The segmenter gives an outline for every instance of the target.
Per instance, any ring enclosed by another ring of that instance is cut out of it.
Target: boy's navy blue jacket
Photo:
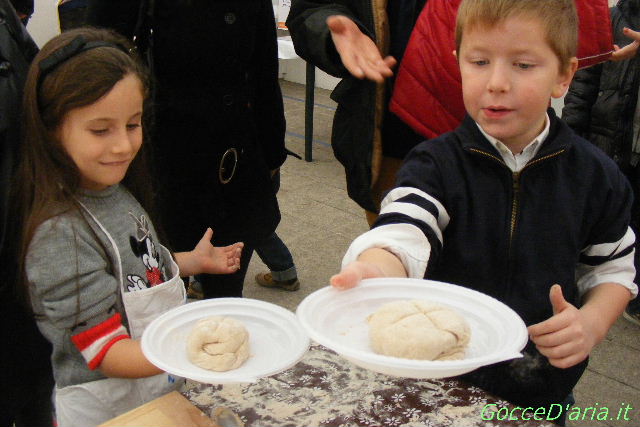
[[[495,297],[515,310],[528,326],[545,320],[553,315],[548,292],[554,283],[561,284],[565,300],[579,308],[581,304],[575,277],[577,263],[598,264],[607,260],[600,257],[586,257],[580,253],[588,246],[620,240],[628,230],[632,192],[626,179],[612,160],[591,144],[576,134],[549,109],[550,131],[536,156],[519,172],[514,173],[507,167],[499,153],[482,134],[469,115],[456,130],[420,144],[410,152],[398,176],[397,187],[414,187],[437,199],[447,211],[450,221],[443,233],[442,245],[425,223],[399,213],[381,214],[374,227],[395,223],[413,223],[425,233],[432,248],[425,278],[462,285]],[[568,369],[553,368],[529,341],[523,358],[480,369],[465,376],[467,380],[514,403],[539,406],[563,401],[575,385],[587,365],[587,361]],[[404,202],[419,204],[437,218],[438,210],[425,199],[409,196]],[[633,249],[632,245],[614,256],[623,256]]]

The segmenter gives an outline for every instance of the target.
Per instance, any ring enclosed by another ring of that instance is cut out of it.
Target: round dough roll
[[[198,321],[187,338],[187,354],[190,361],[196,365],[205,369],[216,371],[226,371],[237,368],[249,358],[249,336],[248,332],[242,323],[232,318],[219,316],[212,316]]]
[[[453,310],[438,304],[422,300],[397,301],[383,305],[374,313],[368,317],[370,341],[374,351],[380,354],[397,357],[422,360],[454,360],[464,358],[465,350],[470,340],[470,329],[466,321]]]

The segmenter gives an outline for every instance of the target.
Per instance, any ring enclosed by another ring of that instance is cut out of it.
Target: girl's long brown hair
[[[20,150],[20,161],[13,189],[13,202],[18,223],[16,237],[20,277],[16,281],[20,286],[22,295],[27,297],[26,287],[27,283],[24,265],[29,244],[38,226],[48,219],[65,212],[78,209],[74,196],[79,191],[80,175],[79,170],[64,149],[58,137],[58,131],[67,113],[73,109],[90,105],[108,93],[114,85],[131,73],[140,79],[146,100],[149,84],[147,71],[132,51],[133,46],[123,37],[112,31],[92,28],[79,28],[61,34],[47,43],[35,58],[29,70],[24,92],[23,113],[23,139]],[[146,140],[128,170],[123,183],[144,208],[152,213],[154,195],[149,184],[149,174],[147,160],[149,145]],[[107,42],[115,46],[103,46],[81,52],[62,62],[47,74],[41,75],[40,62],[68,44],[81,35],[87,42],[98,41]]]

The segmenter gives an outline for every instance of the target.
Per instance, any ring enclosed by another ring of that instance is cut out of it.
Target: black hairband
[[[82,52],[96,48],[103,47],[112,47],[129,54],[129,50],[124,46],[106,41],[91,41],[87,42],[83,36],[76,36],[70,43],[55,51],[39,63],[40,73],[40,79],[60,65],[62,63],[74,56]]]

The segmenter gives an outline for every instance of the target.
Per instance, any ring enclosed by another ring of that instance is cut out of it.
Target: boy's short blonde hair
[[[578,40],[578,18],[575,6],[574,0],[463,0],[459,6],[456,23],[456,49],[459,53],[464,31],[485,26],[490,28],[503,22],[508,18],[516,16],[520,17],[537,19],[542,23],[545,33],[547,42],[560,61],[561,71],[569,66],[571,58],[576,56]],[[528,31],[524,27],[521,31]]]

